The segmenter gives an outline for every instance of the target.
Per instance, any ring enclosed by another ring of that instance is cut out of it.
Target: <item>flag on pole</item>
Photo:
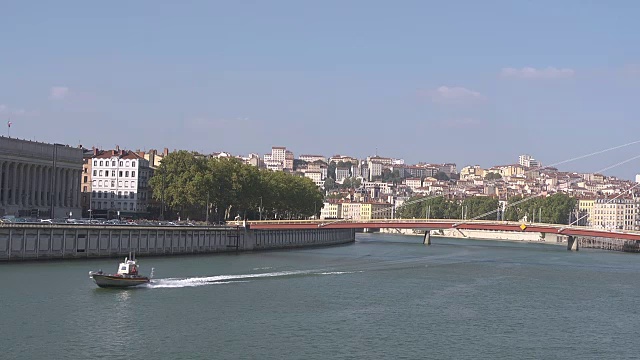
[[[10,128],[12,124],[13,123],[9,120],[7,123],[7,126]]]

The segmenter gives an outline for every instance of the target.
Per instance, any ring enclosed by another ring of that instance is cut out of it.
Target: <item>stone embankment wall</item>
[[[636,241],[627,240],[623,239],[616,239],[593,237],[579,237],[576,239],[580,242],[578,244],[579,248],[589,249],[593,249],[628,252],[640,253],[640,243]]]
[[[532,232],[499,231],[481,230],[470,230],[445,229],[441,230],[431,230],[431,237],[463,238],[485,240],[512,241],[542,242],[550,244],[567,244],[567,236],[555,234],[547,234]],[[630,240],[606,238],[588,237],[576,237],[578,244],[578,249],[594,249],[616,251],[640,253],[640,242]],[[380,229],[382,233],[409,235],[424,235],[424,230],[418,229]]]
[[[120,257],[134,251],[139,256],[156,256],[203,253],[221,253],[333,245],[355,242],[355,231],[351,229],[268,230],[252,230],[241,227],[187,227],[105,226],[67,225],[30,225],[10,224],[0,226],[0,261],[79,258]]]

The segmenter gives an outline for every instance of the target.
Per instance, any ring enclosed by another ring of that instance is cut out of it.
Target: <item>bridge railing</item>
[[[364,228],[369,224],[411,224],[409,223],[422,224],[428,223],[437,224],[451,224],[451,228],[456,228],[459,221],[460,224],[491,225],[508,225],[519,226],[523,224],[528,227],[538,227],[551,229],[555,229],[561,234],[563,230],[585,230],[605,233],[628,234],[640,235],[640,231],[634,230],[605,229],[603,228],[561,224],[539,223],[512,221],[482,220],[472,220],[446,219],[422,219],[413,218],[409,219],[362,219],[358,220],[352,219],[327,219],[305,220],[271,220],[251,221],[247,222],[252,225],[272,225],[270,224],[279,225],[313,224],[321,227],[333,224],[362,224]]]

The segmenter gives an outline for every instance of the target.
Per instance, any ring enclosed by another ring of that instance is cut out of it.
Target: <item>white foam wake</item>
[[[355,271],[350,271],[321,272],[309,270],[305,270],[303,271],[287,271],[263,273],[251,274],[225,275],[202,277],[178,278],[154,279],[146,286],[149,288],[174,288],[195,287],[207,285],[217,285],[250,281],[246,279],[266,278],[301,275],[337,275],[355,273]]]

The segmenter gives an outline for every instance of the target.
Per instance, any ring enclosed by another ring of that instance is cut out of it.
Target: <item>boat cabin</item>
[[[138,275],[138,268],[135,261],[125,258],[124,262],[119,264],[119,266],[117,274],[120,275]]]

